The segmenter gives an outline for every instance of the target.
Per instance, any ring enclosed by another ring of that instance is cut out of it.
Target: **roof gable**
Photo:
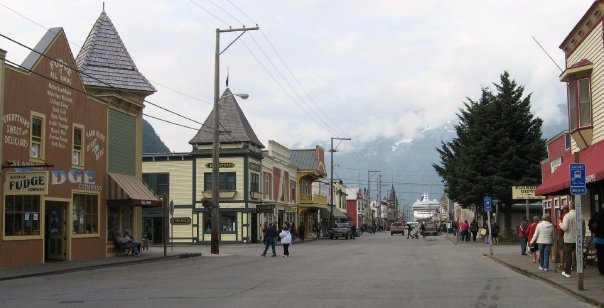
[[[121,39],[117,31],[106,13],[103,11],[92,28],[76,59],[77,66],[82,73],[82,80],[86,86],[111,87],[115,87],[121,89],[151,92],[156,92],[156,90],[150,83],[138,70]]]
[[[260,142],[244,114],[238,104],[232,92],[227,88],[221,97],[219,105],[220,109],[219,117],[220,131],[226,131],[229,133],[219,134],[219,143],[231,143],[248,142],[254,144],[260,148],[264,148],[264,145]],[[188,143],[192,145],[207,144],[212,144],[214,139],[215,112],[213,109],[197,133]]]

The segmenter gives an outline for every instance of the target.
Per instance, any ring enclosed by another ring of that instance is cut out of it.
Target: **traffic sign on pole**
[[[488,212],[492,211],[492,201],[491,197],[484,197],[484,210]]]
[[[582,195],[586,194],[586,171],[584,163],[571,163],[569,167],[570,177],[570,193],[573,195]]]

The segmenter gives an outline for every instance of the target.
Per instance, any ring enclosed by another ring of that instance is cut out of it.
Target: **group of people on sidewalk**
[[[538,270],[549,271],[552,246],[557,239],[558,247],[562,247],[559,251],[559,256],[563,263],[561,266],[563,277],[571,278],[571,271],[574,267],[573,254],[576,248],[577,228],[576,212],[572,203],[563,207],[562,211],[555,226],[551,223],[549,214],[544,214],[542,218],[538,216],[533,216],[531,224],[525,218],[518,227],[517,234],[520,240],[521,255],[527,255],[527,249],[532,257],[533,264],[539,262]]]
[[[482,239],[483,238],[485,243],[489,245],[489,228],[486,222],[483,224],[482,228],[479,228],[479,224],[474,218],[470,224],[466,219],[462,222],[459,229],[460,231],[460,241],[465,242],[469,242],[470,238],[475,243],[479,233]],[[492,233],[491,235],[493,243],[496,246],[499,242],[499,238],[500,228],[496,221],[492,221],[490,230],[491,229]]]

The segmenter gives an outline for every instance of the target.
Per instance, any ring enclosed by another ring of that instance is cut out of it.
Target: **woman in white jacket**
[[[539,264],[540,262],[539,270],[548,271],[549,269],[549,257],[550,259],[551,246],[553,242],[553,236],[554,226],[550,223],[550,214],[545,214],[542,219],[542,220],[537,226],[534,234],[531,240],[531,244],[537,243],[539,248]]]
[[[289,257],[289,247],[291,243],[292,239],[292,237],[288,227],[286,223],[279,235],[280,239],[281,239],[281,243],[283,247],[283,257]]]

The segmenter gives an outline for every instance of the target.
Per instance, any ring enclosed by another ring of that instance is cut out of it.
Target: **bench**
[[[114,241],[115,252],[116,256],[128,256],[133,255],[132,243],[120,243],[116,241]]]

